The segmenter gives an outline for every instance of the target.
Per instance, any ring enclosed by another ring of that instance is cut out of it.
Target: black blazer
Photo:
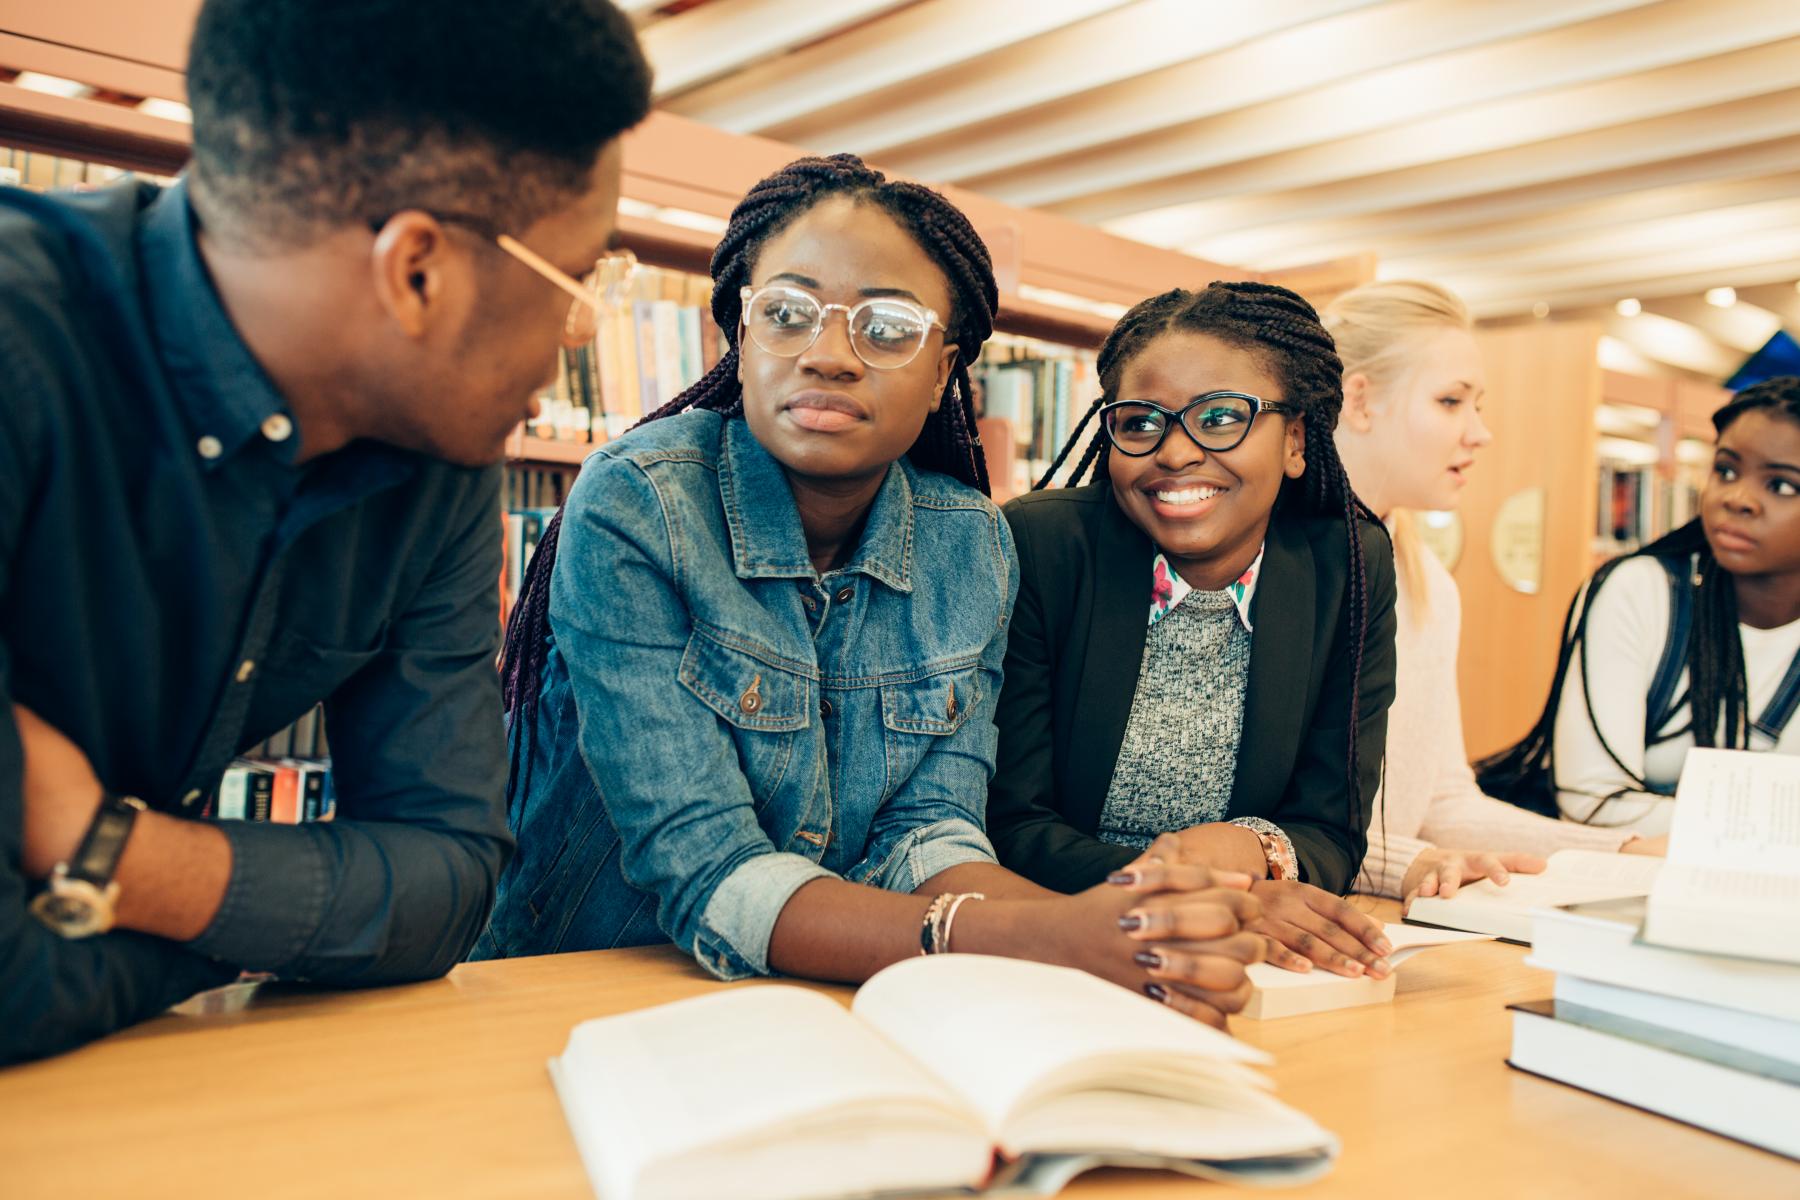
[[[1137,854],[1094,837],[1134,699],[1145,643],[1154,545],[1118,507],[1108,484],[1030,493],[1009,503],[1004,510],[1016,540],[1022,573],[996,718],[999,734],[997,768],[989,790],[988,829],[1002,864],[1046,887],[1070,893],[1091,886]],[[1348,891],[1366,850],[1366,821],[1352,821],[1347,779],[1350,654],[1346,586],[1350,562],[1341,518],[1283,518],[1279,504],[1267,536],[1262,572],[1252,604],[1253,637],[1243,729],[1228,817],[1259,816],[1277,823],[1294,843],[1303,879],[1333,892]],[[1370,599],[1358,717],[1359,811],[1367,815],[1378,789],[1395,678],[1395,580],[1391,543],[1381,526],[1365,520],[1360,526]]]

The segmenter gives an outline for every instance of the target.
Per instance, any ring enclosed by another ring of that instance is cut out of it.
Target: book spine
[[[249,768],[242,764],[234,763],[225,772],[220,785],[216,811],[217,820],[242,820],[246,817],[249,776]]]
[[[277,763],[272,766],[273,780],[269,819],[274,823],[287,824],[298,824],[300,819],[299,773],[295,766],[285,763]]]
[[[271,820],[274,779],[274,772],[259,763],[248,767],[249,784],[246,820],[265,822]]]

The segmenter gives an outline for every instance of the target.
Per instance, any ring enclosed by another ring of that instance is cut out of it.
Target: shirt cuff
[[[769,974],[768,954],[773,928],[783,907],[798,889],[815,879],[836,877],[829,871],[799,854],[772,852],[757,855],[740,863],[715,888],[704,909],[692,951],[700,965],[723,981]]]
[[[188,945],[194,952],[244,968],[278,972],[302,954],[323,921],[328,899],[328,874],[324,854],[314,832],[303,827],[239,821],[221,821],[214,824],[226,836],[232,852],[231,873],[222,902],[208,927]]]
[[[997,857],[989,840],[977,826],[964,819],[950,818],[910,831],[883,862],[865,881],[884,890],[902,893],[914,892],[931,878],[953,867],[971,862],[996,863]]]

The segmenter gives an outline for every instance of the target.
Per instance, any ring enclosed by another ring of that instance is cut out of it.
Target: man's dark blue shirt
[[[365,441],[296,466],[299,437],[285,403],[233,327],[200,257],[186,189],[129,182],[88,195],[43,195],[0,187],[0,1062],[52,1053],[121,1027],[247,968],[342,986],[432,978],[460,960],[482,927],[510,844],[503,812],[504,740],[497,682],[500,468],[463,468]],[[107,788],[195,818],[232,757],[324,700],[340,808],[336,822],[295,826],[222,821],[234,855],[230,883],[214,922],[189,945],[122,931],[76,942],[59,938],[26,912],[33,886],[21,875],[22,753],[9,704],[25,704],[80,745]]]

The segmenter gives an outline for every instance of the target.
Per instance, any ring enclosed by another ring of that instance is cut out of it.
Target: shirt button
[[[216,436],[206,435],[198,439],[196,448],[201,457],[210,460],[214,460],[220,457],[223,451],[223,444]]]
[[[236,672],[235,679],[240,684],[247,683],[253,675],[256,665],[252,659],[246,659],[241,662]]]
[[[267,440],[274,442],[283,442],[293,433],[293,425],[291,419],[285,414],[279,412],[271,415],[262,422],[260,428],[263,435]]]
[[[822,699],[820,706],[821,717],[830,718],[833,714],[833,707],[828,699]]]
[[[191,807],[197,803],[202,797],[201,791],[197,789],[191,789],[181,798],[181,803],[183,807]]]
[[[834,599],[840,604],[849,602],[853,597],[853,589],[849,587],[844,587],[837,592]]]

